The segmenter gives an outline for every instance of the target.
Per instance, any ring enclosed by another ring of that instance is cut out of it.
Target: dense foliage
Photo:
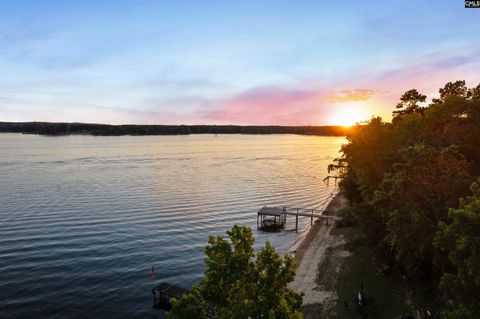
[[[253,247],[254,239],[251,229],[247,227],[235,226],[227,232],[229,239],[210,236],[205,252],[206,256],[205,260],[206,268],[204,278],[197,287],[193,287],[192,292],[183,296],[180,300],[171,299],[172,307],[167,318],[177,319],[205,318],[209,317],[230,319],[237,318],[302,319],[303,315],[299,312],[303,297],[287,287],[288,283],[293,281],[295,273],[295,262],[287,253],[282,259],[269,242],[255,256]]]
[[[293,134],[308,135],[331,136],[344,136],[350,133],[350,129],[342,126],[250,126],[228,125],[114,125],[100,124],[78,123],[59,123],[37,122],[0,122],[0,132],[52,135],[86,134],[95,135],[177,135],[200,134]]]
[[[449,308],[444,311],[444,318],[480,318],[480,296],[479,292],[480,282],[480,179],[477,183],[472,184],[471,189],[473,195],[461,200],[460,209],[450,209],[449,216],[453,222],[449,223],[441,223],[434,242],[435,247],[446,256],[451,267],[447,267],[441,279],[440,284],[442,289],[446,294]]]
[[[363,125],[357,126],[348,143],[342,147],[343,155],[331,169],[339,169],[343,178],[341,186],[351,203],[351,217],[359,224],[370,241],[394,260],[397,267],[409,278],[417,282],[428,281],[439,281],[439,292],[445,302],[444,318],[480,318],[480,310],[478,306],[480,291],[480,251],[478,207],[478,184],[473,184],[472,189],[474,196],[464,200],[458,201],[469,194],[469,187],[480,174],[480,149],[477,144],[480,140],[480,85],[474,88],[467,88],[464,80],[448,83],[439,90],[440,96],[432,100],[431,104],[425,106],[426,96],[413,89],[403,95],[393,114],[392,123],[384,123],[381,118],[373,118]]]

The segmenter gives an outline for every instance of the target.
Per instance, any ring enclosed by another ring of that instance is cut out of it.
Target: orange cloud
[[[326,100],[331,103],[347,102],[356,101],[366,101],[370,99],[374,94],[374,90],[364,89],[354,89],[352,90],[343,90],[332,94],[327,96]]]

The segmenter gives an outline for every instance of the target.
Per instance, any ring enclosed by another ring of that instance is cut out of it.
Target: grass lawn
[[[376,273],[375,270],[378,265],[377,259],[372,248],[367,246],[358,245],[349,245],[349,249],[352,254],[345,259],[335,285],[338,296],[338,301],[328,317],[331,318],[362,318],[357,309],[354,299],[357,295],[362,283],[367,299],[366,318],[394,318],[403,314],[409,314],[410,310],[406,302],[405,292],[400,280],[393,275],[385,277]],[[339,228],[332,230],[345,236],[348,243],[355,234],[357,228],[352,227]]]

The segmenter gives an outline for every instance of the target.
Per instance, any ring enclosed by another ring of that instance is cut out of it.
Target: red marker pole
[[[157,273],[155,271],[154,265],[152,265],[151,271],[148,273],[150,278],[154,281],[155,279],[155,277]]]

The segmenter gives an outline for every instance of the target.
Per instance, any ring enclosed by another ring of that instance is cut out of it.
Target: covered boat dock
[[[285,224],[286,220],[286,208],[270,207],[264,206],[258,211],[257,216],[257,227],[260,227],[260,229],[276,229],[283,228]]]

